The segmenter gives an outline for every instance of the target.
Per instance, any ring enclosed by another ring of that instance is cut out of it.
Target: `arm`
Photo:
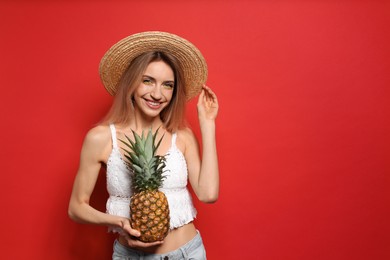
[[[68,210],[69,217],[76,222],[82,223],[121,227],[126,233],[122,235],[127,239],[129,246],[134,246],[141,247],[157,245],[153,243],[146,244],[139,241],[131,239],[131,236],[140,236],[139,232],[131,228],[129,219],[123,217],[111,215],[97,210],[89,204],[91,195],[94,189],[101,166],[110,151],[111,138],[111,134],[107,126],[98,126],[93,129],[87,134],[82,147],[80,161],[80,165],[74,182]]]
[[[88,132],[82,147],[79,168],[74,182],[68,210],[69,217],[77,222],[82,223],[105,225],[115,225],[115,220],[106,214],[97,210],[90,206],[90,198],[95,186],[104,156],[104,151],[109,143],[109,133],[106,133],[104,127],[97,127]]]
[[[199,98],[197,106],[202,139],[202,161],[200,158],[198,144],[194,135],[190,131],[187,135],[187,140],[185,154],[188,167],[190,183],[195,193],[200,200],[207,203],[211,203],[217,201],[219,190],[219,174],[217,153],[215,131],[215,121],[218,111],[218,103],[217,98],[210,88],[204,86]]]

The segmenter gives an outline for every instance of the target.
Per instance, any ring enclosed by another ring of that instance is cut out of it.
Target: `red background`
[[[390,259],[389,189],[390,109],[390,5],[388,1],[95,1],[0,1],[0,12],[1,152],[1,230],[0,259],[110,259],[113,236],[106,233],[106,228],[76,224],[67,218],[67,207],[73,181],[78,166],[79,154],[84,134],[105,114],[112,100],[102,87],[98,74],[98,64],[105,51],[118,40],[130,34],[146,30],[162,30],[178,34],[193,42],[203,53],[209,65],[209,84],[218,95],[221,106],[217,128],[221,176],[220,200],[214,205],[204,205],[195,200],[199,213],[196,225],[201,231],[210,259]],[[93,204],[104,211],[106,195],[103,172],[93,197]],[[189,103],[188,119],[199,137],[194,100]]]

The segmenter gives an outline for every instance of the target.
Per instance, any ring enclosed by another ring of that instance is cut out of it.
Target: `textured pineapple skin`
[[[161,241],[168,235],[170,222],[168,202],[166,197],[164,193],[157,190],[151,191],[143,191],[136,193],[131,197],[130,208],[130,221],[132,228],[137,230],[141,232],[141,236],[136,238],[144,242],[150,242]]]

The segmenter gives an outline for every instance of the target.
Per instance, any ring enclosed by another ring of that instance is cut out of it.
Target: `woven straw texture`
[[[118,83],[122,75],[132,60],[141,54],[148,51],[158,51],[170,53],[177,58],[183,70],[186,84],[185,88],[187,100],[192,98],[199,94],[207,79],[208,72],[206,62],[200,51],[190,42],[176,35],[164,32],[151,31],[135,34],[127,37],[119,41],[108,50],[101,60],[99,70],[100,76],[104,86],[111,95],[115,94]]]

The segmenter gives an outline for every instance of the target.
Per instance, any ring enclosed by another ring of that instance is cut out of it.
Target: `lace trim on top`
[[[187,188],[188,172],[185,158],[181,151],[176,146],[176,141],[177,133],[172,134],[172,143],[170,148],[166,154],[166,169],[164,182],[160,191],[164,192],[168,201],[170,212],[170,229],[177,228],[192,221],[196,216],[197,212],[193,205],[191,195]],[[130,198],[133,192],[131,180],[133,173],[122,158],[117,142],[115,125],[111,124],[110,126],[112,138],[112,151],[107,162],[107,190],[110,196],[107,201],[106,208],[107,213],[128,218],[130,217],[130,207],[129,209]],[[109,231],[122,233],[121,228],[110,228]]]

